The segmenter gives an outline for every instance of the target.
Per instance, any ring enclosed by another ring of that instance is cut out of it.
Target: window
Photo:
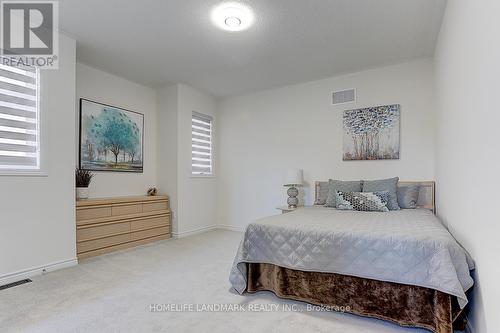
[[[202,114],[194,111],[192,114],[192,175],[213,175],[212,154],[212,132],[213,118],[210,116]]]
[[[39,74],[37,69],[33,68],[12,67],[0,64],[0,172],[13,171],[33,170],[38,171],[40,167],[39,102],[39,89],[38,85],[39,81]]]

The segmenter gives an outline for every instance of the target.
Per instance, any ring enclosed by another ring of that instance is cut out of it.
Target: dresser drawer
[[[85,240],[89,240],[122,233],[126,233],[130,232],[130,222],[122,222],[124,223],[119,223],[103,225],[98,225],[86,228],[77,229],[77,241],[79,242]]]
[[[131,238],[129,233],[124,235],[120,235],[114,236],[93,240],[77,243],[77,253],[89,251],[102,248],[119,244],[129,242]]]
[[[141,231],[132,232],[131,236],[132,241],[137,240],[168,234],[170,232],[170,228],[171,227],[167,226],[165,227],[161,227],[147,230]]]
[[[156,227],[165,226],[169,225],[170,221],[169,220],[169,215],[164,215],[166,216],[159,216],[146,219],[139,220],[133,221],[131,223],[131,231],[145,229]]]
[[[162,211],[163,209],[163,211],[168,209],[168,201],[161,201],[163,202],[144,203],[143,206],[143,212]]]
[[[77,222],[80,221],[96,219],[101,218],[110,217],[112,213],[112,211],[111,206],[107,206],[103,207],[98,207],[82,208],[77,210],[76,213],[76,218]]]
[[[141,213],[142,211],[142,204],[138,203],[140,204],[121,205],[113,206],[112,209],[112,215],[115,216],[125,215]]]

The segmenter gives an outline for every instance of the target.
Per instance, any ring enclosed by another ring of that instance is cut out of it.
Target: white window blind
[[[212,129],[213,117],[192,111],[192,175],[212,175],[212,151]]]
[[[40,168],[39,143],[39,116],[38,97],[39,93],[38,84],[38,70],[34,68],[30,68],[12,67],[0,64],[0,170],[37,170]]]

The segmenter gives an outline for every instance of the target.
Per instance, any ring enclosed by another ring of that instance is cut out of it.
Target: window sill
[[[216,176],[212,174],[213,175],[190,175],[190,178],[216,178]]]
[[[43,171],[24,171],[10,170],[1,171],[0,169],[0,177],[48,177],[48,173]]]

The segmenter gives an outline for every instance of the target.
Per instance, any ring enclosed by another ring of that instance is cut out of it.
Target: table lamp
[[[284,186],[289,187],[287,191],[288,198],[287,203],[289,208],[296,208],[299,201],[297,197],[299,192],[297,188],[298,187],[302,186],[303,178],[303,170],[299,169],[289,169],[286,174]]]

